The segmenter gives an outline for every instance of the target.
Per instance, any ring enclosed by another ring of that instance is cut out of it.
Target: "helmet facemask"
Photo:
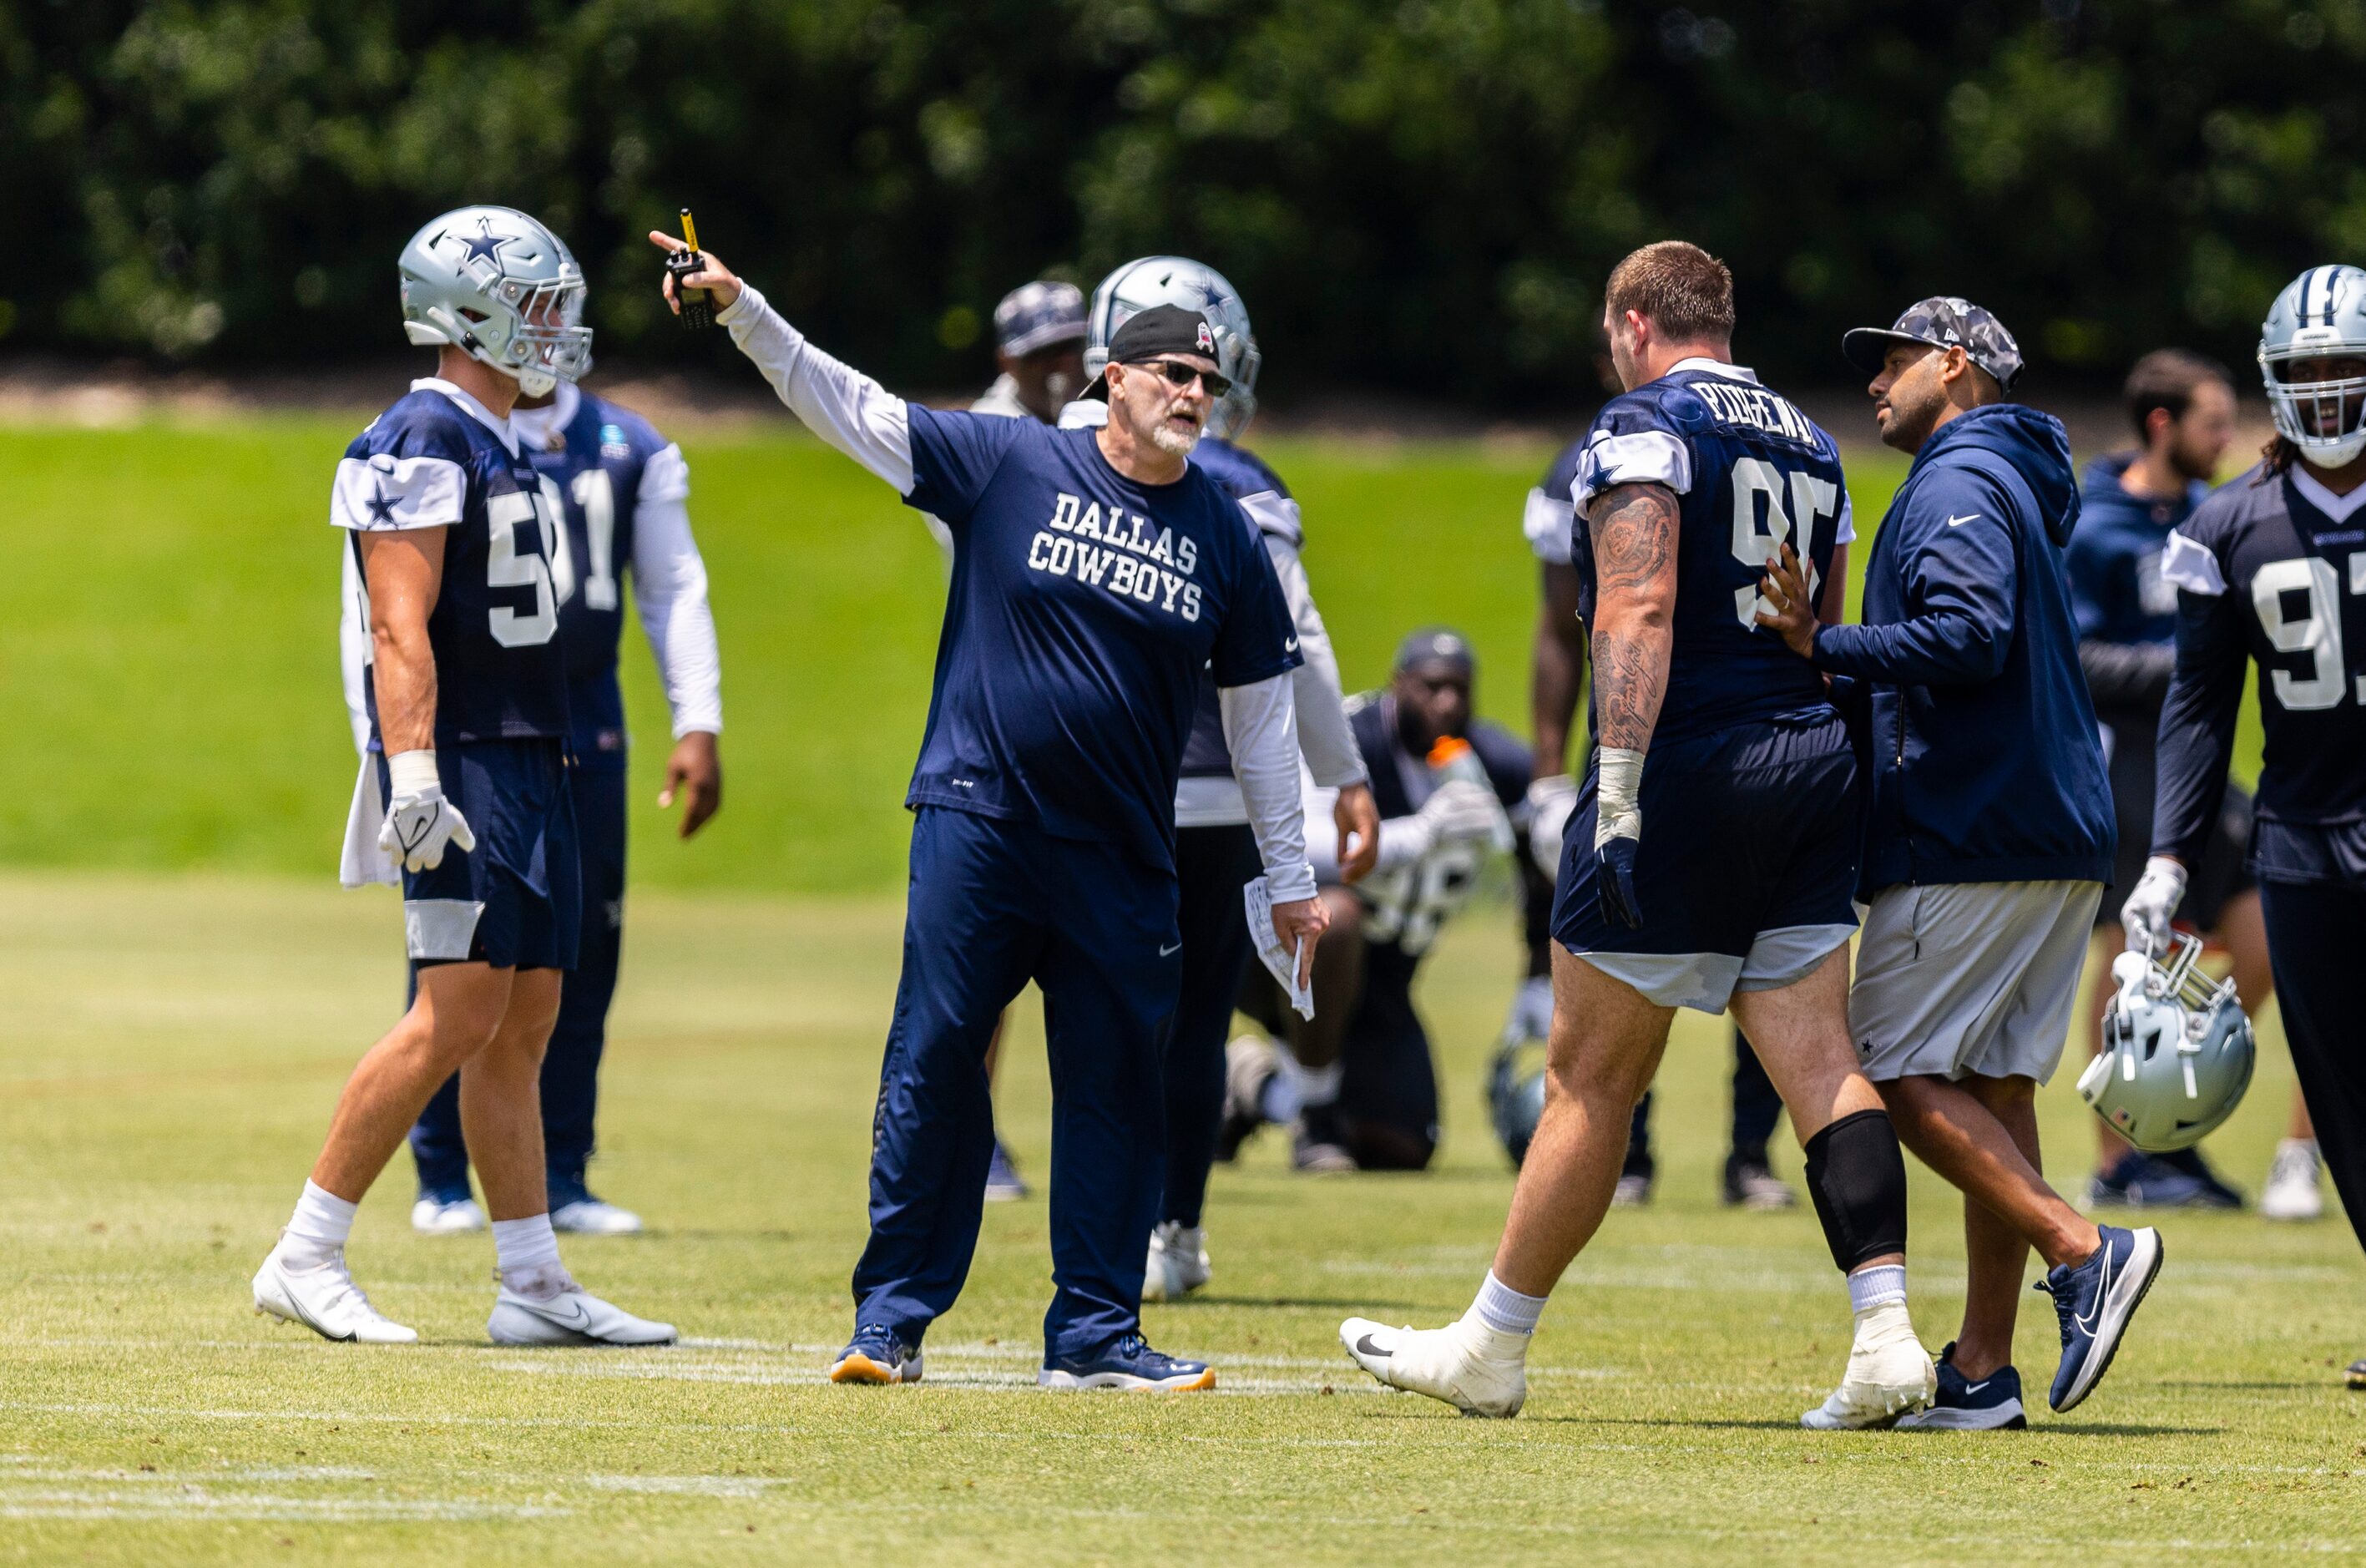
[[[2327,348],[2294,347],[2271,355],[2263,348],[2259,357],[2275,428],[2313,467],[2338,469],[2366,451],[2366,345],[2333,345]],[[2327,378],[2286,378],[2294,372],[2308,373],[2322,365],[2357,372]]]

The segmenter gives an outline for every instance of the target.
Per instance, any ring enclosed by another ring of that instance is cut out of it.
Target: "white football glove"
[[[456,844],[464,853],[477,849],[476,837],[459,809],[444,796],[434,752],[415,750],[389,757],[390,797],[378,840],[379,848],[402,869],[413,872],[434,869],[442,863],[447,843]]]
[[[1549,774],[1534,779],[1526,795],[1530,811],[1530,856],[1539,870],[1549,879],[1558,877],[1566,828],[1577,802],[1578,785],[1568,774]]]
[[[2164,856],[2148,857],[2138,883],[2123,906],[2120,916],[2129,949],[2163,956],[2169,952],[2172,919],[2187,887],[2188,873],[2179,862]]]

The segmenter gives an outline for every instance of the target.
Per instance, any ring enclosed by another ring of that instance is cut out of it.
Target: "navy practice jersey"
[[[501,739],[564,738],[569,733],[567,681],[552,562],[558,552],[558,526],[531,463],[503,440],[510,432],[465,393],[440,381],[422,380],[353,441],[338,467],[331,521],[351,531],[357,563],[362,532],[445,527],[441,591],[426,623],[437,682],[434,739],[438,746]],[[378,744],[374,669],[364,679],[374,746]]]
[[[1201,468],[1241,502],[1250,523],[1258,533],[1274,532],[1295,547],[1303,542],[1298,508],[1279,477],[1256,455],[1219,438],[1208,437],[1197,444],[1191,457],[1192,466]],[[1204,681],[1181,764],[1183,777],[1230,777],[1233,769],[1215,683]]]
[[[1302,661],[1274,566],[1237,502],[1197,466],[1172,485],[1150,486],[1122,477],[1100,454],[1093,429],[1059,430],[1028,420],[932,411],[915,404],[908,411],[915,486],[905,500],[949,525],[956,549],[928,725],[907,804],[944,806],[1039,824],[1051,836],[1116,842],[1146,864],[1171,869],[1175,785],[1200,683],[1244,686],[1285,674]]]
[[[1545,564],[1570,565],[1573,523],[1573,491],[1588,443],[1583,436],[1566,446],[1553,458],[1538,486],[1529,492],[1524,511],[1523,531],[1533,554]]]
[[[1822,677],[1755,619],[1764,564],[1787,539],[1811,567],[1811,594],[1828,575],[1835,545],[1850,537],[1848,500],[1837,448],[1830,435],[1741,367],[1691,358],[1660,378],[1608,402],[1591,427],[1574,486],[1572,559],[1581,574],[1581,616],[1594,624],[1595,579],[1586,508],[1595,496],[1621,483],[1663,484],[1682,498],[1671,667],[1654,739],[1672,739],[1827,705]]]
[[[2161,720],[2153,852],[2196,864],[2217,815],[2249,660],[2259,666],[2259,702],[2265,743],[2251,859],[2262,878],[2300,882],[2366,880],[2360,854],[2366,836],[2366,510],[2338,520],[2309,500],[2290,474],[2256,484],[2257,469],[2212,494],[2172,537],[2161,570],[2180,589],[2176,669]]]
[[[564,531],[554,569],[560,604],[560,628],[569,680],[574,751],[580,760],[622,759],[625,724],[616,667],[625,616],[622,579],[634,552],[634,521],[640,502],[687,499],[687,469],[679,451],[639,414],[585,393],[555,448],[527,453],[545,482],[546,500],[562,519]]]

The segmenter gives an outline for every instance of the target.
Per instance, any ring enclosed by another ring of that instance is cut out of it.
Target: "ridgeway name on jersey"
[[[361,533],[445,528],[440,592],[426,624],[438,682],[434,740],[439,746],[501,739],[566,738],[569,730],[567,665],[559,633],[559,595],[552,567],[559,547],[558,525],[538,476],[508,426],[457,387],[430,378],[420,381],[351,443],[339,465],[332,495],[332,522],[354,534],[350,547],[358,564]],[[366,675],[365,693],[375,743],[378,739],[373,670]]]
[[[2264,750],[2251,859],[2262,877],[2299,882],[2366,880],[2366,490],[2338,498],[2299,468],[2259,483],[2257,468],[2217,491],[2171,536],[2161,570],[2180,591],[2177,669],[2162,718],[2154,852],[2196,863],[2221,796],[2249,660],[2257,662]]]
[[[1596,496],[1620,484],[1662,484],[1682,498],[1670,672],[1654,738],[1669,739],[1718,729],[1732,723],[1827,708],[1821,677],[1755,621],[1764,565],[1788,541],[1809,568],[1812,592],[1829,574],[1834,548],[1853,537],[1851,512],[1837,448],[1831,436],[1743,367],[1696,357],[1606,404],[1589,431],[1572,488],[1572,560],[1581,574],[1581,615],[1592,625],[1596,583],[1586,508]]]

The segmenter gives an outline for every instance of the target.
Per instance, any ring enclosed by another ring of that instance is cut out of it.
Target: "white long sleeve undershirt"
[[[1279,675],[1248,685],[1219,689],[1219,698],[1227,745],[1274,899],[1279,902],[1312,898],[1316,893],[1315,874],[1308,860],[1293,684],[1289,675]]]
[[[722,724],[718,642],[709,599],[707,573],[691,528],[685,500],[674,499],[644,500],[637,504],[631,571],[637,609],[664,683],[676,739],[693,732],[721,733]]]
[[[1344,694],[1335,653],[1295,543],[1278,534],[1260,529],[1297,629],[1303,663],[1291,673],[1299,719],[1299,740],[1315,784],[1332,789],[1368,782],[1368,773],[1344,710]]]
[[[759,290],[744,284],[738,299],[716,316],[743,353],[762,371],[786,406],[817,435],[892,486],[899,496],[910,493],[916,484],[907,401],[889,393],[875,381],[819,350],[769,306]]]

